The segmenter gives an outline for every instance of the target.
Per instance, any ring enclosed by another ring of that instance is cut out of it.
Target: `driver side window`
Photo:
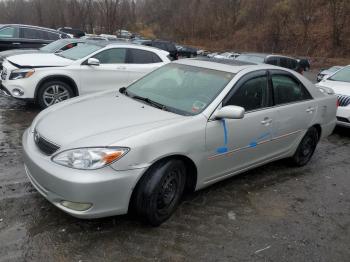
[[[268,80],[267,76],[260,76],[246,81],[245,83],[241,85],[237,91],[235,91],[231,98],[227,102],[225,105],[233,105],[243,107],[247,111],[251,111],[266,107],[267,105],[267,100]]]
[[[126,63],[126,49],[124,48],[113,48],[115,49],[111,49],[105,50],[95,55],[94,58],[98,59],[99,60],[101,64],[122,64]]]

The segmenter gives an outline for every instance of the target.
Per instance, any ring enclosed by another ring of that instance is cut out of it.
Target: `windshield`
[[[69,43],[65,40],[59,40],[55,41],[39,49],[46,52],[52,52],[52,53],[58,50],[66,43],[68,44]]]
[[[328,80],[339,81],[346,82],[350,82],[350,66],[348,66],[340,70],[333,75],[329,78],[328,79]]]
[[[166,65],[155,71],[154,71],[138,81],[130,85],[127,89],[127,94],[133,97],[141,97],[146,98],[164,106],[167,110],[184,115],[195,115],[201,113],[215,98],[231,80],[235,74],[226,72],[191,66],[178,64],[175,63]]]
[[[98,50],[103,48],[104,47],[92,44],[80,43],[74,48],[69,49],[56,55],[62,56],[62,57],[73,60],[77,60],[85,57],[97,51]]]
[[[241,55],[237,57],[236,60],[248,62],[260,63],[264,63],[264,57],[248,55]]]
[[[334,66],[328,69],[328,71],[332,72],[336,72],[338,70],[342,68],[343,67],[338,66]]]

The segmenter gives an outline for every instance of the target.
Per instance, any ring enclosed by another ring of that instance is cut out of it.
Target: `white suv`
[[[3,70],[1,73],[0,91],[4,94],[20,99],[33,100],[41,107],[45,108],[54,104],[72,97],[113,88],[118,88],[126,86],[157,68],[171,61],[168,57],[169,53],[165,51],[150,47],[122,43],[94,42],[88,43],[80,44],[76,47],[58,54],[27,54],[8,57],[3,64]]]

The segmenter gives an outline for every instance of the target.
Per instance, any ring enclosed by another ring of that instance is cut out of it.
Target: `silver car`
[[[175,210],[185,192],[201,189],[221,180],[278,159],[287,158],[297,166],[305,165],[310,159],[320,139],[331,134],[336,124],[336,111],[337,97],[323,93],[302,76],[290,70],[265,64],[257,65],[236,61],[226,64],[202,58],[177,61],[160,68],[125,88],[72,99],[58,104],[41,112],[23,136],[25,169],[31,182],[40,193],[57,207],[78,218],[94,218],[124,214],[132,210],[146,222],[156,226],[168,219]]]

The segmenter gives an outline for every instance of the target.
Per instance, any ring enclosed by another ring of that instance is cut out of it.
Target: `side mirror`
[[[94,58],[90,58],[88,59],[86,64],[92,66],[99,66],[100,65],[100,61],[98,59]]]
[[[218,110],[215,114],[215,119],[225,119],[223,118],[230,119],[241,119],[243,118],[245,113],[245,109],[241,107],[237,106],[225,106]]]

